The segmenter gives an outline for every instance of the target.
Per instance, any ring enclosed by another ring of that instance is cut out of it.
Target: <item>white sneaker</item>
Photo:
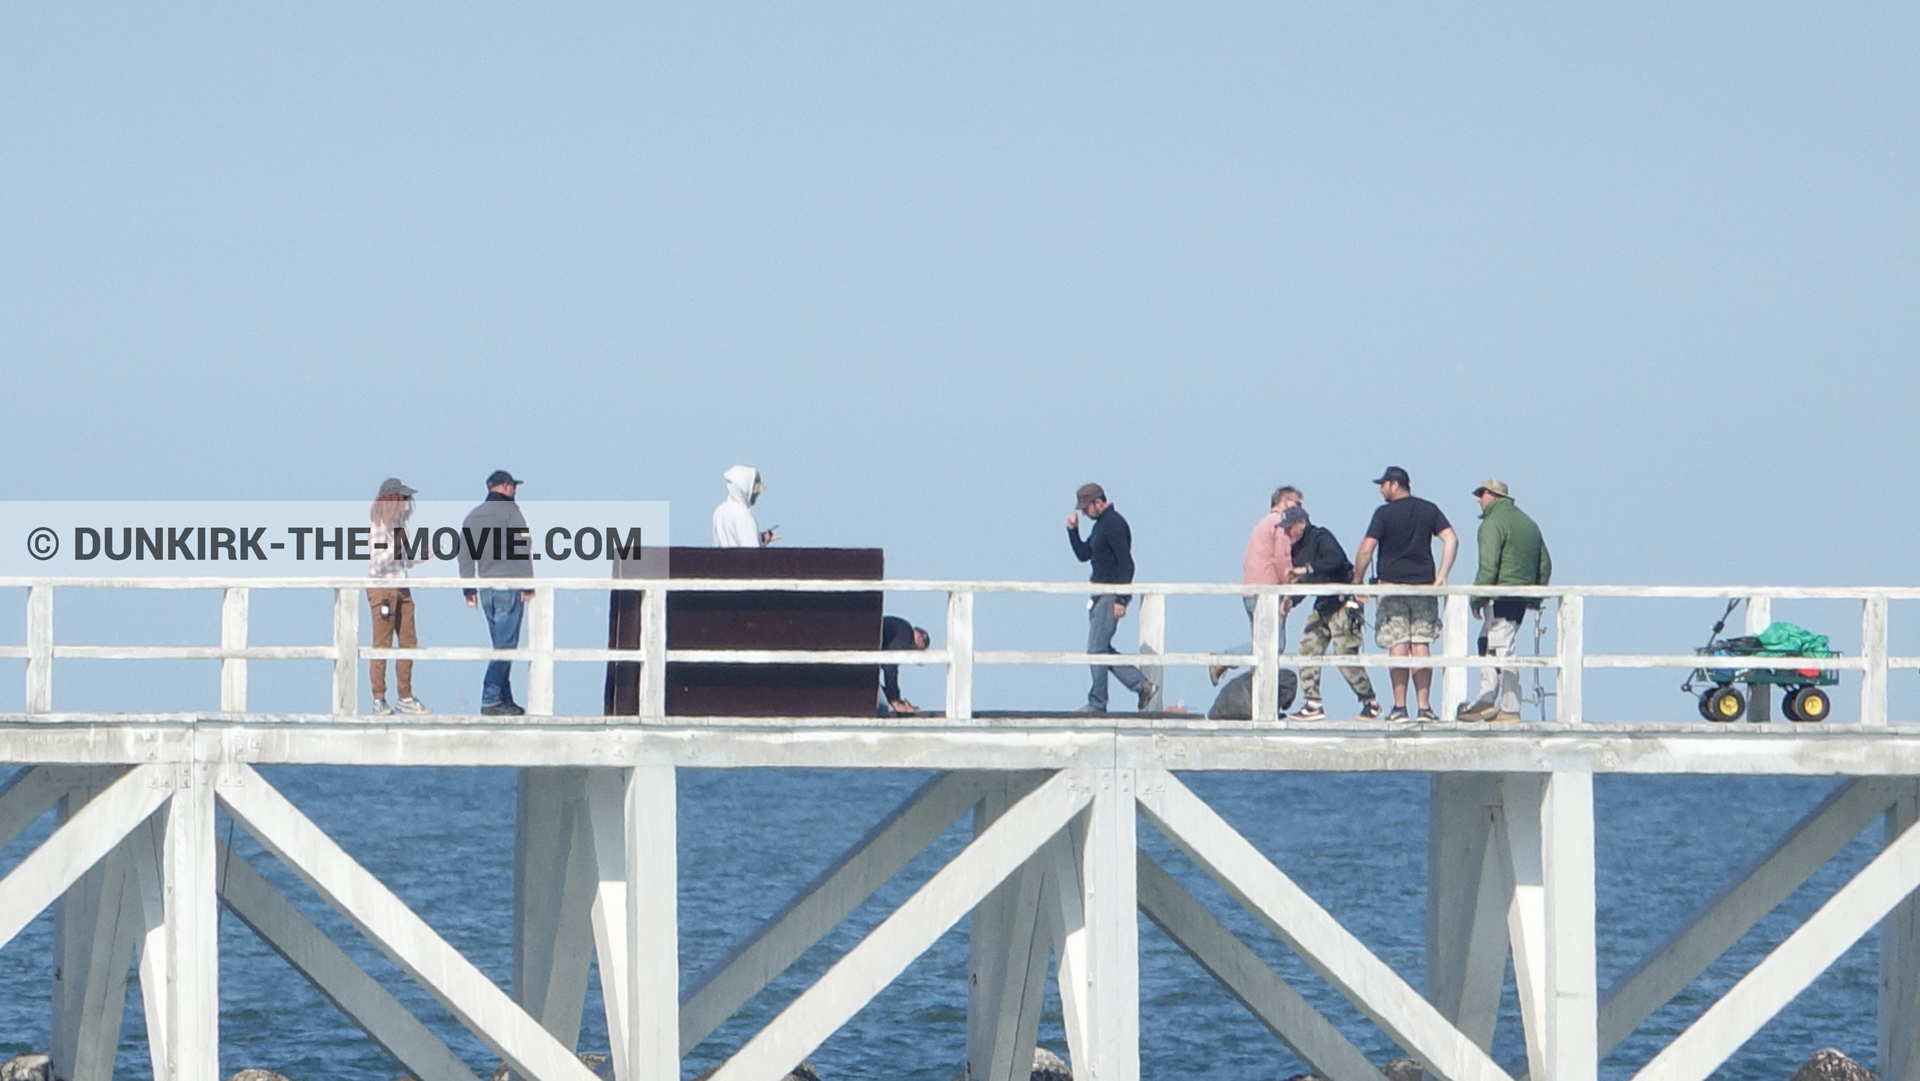
[[[397,704],[398,712],[412,714],[427,714],[433,712],[415,697],[406,697],[400,699]]]
[[[1326,715],[1321,702],[1309,699],[1304,704],[1303,708],[1293,715],[1293,719],[1307,721],[1324,720]]]
[[[390,715],[394,713],[393,707],[383,698],[374,699],[371,711],[373,715]]]

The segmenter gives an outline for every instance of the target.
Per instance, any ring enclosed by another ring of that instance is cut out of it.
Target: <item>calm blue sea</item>
[[[508,982],[515,777],[506,770],[278,768],[267,776],[496,981]],[[925,774],[869,771],[688,771],[680,773],[681,929],[685,972],[697,975],[920,782]],[[1417,987],[1424,902],[1427,784],[1421,775],[1189,775],[1189,783]],[[1599,925],[1602,987],[1833,787],[1825,779],[1598,778]],[[387,1081],[402,1071],[230,914],[222,923],[223,1072],[253,1066],[279,1070],[297,1081]],[[1306,1068],[1158,931],[1142,919],[1142,1042],[1147,1078],[1280,1079]],[[824,1080],[951,1081],[963,1064],[966,946],[963,922],[812,1057]],[[1817,1047],[1833,1045],[1872,1065],[1877,942],[1869,935],[1747,1046],[1719,1076],[1738,1081],[1783,1081]],[[1879,838],[1876,826],[1604,1063],[1603,1077],[1626,1078],[1871,856]],[[957,828],[690,1058],[689,1076],[718,1062],[958,850],[964,839]],[[44,1050],[48,1040],[50,912],[0,952],[0,1051]],[[1142,836],[1160,859],[1382,1063],[1399,1051],[1143,824]],[[496,1058],[239,830],[232,843],[437,1029],[483,1077]],[[120,1071],[125,1078],[149,1077],[136,981],[130,992]],[[1498,1056],[1511,1067],[1524,1066],[1510,983]],[[606,1049],[595,989],[581,1048]],[[1042,1041],[1064,1054],[1056,999],[1050,998]],[[51,827],[48,819],[0,856],[7,869]]]

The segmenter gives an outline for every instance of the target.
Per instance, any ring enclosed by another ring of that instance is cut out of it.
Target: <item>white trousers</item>
[[[1520,707],[1519,669],[1512,667],[1477,668],[1478,695],[1469,708],[1480,709],[1494,704],[1499,712],[1518,714]],[[1520,621],[1496,618],[1493,613],[1493,605],[1489,604],[1484,618],[1482,634],[1485,642],[1484,656],[1515,657]]]

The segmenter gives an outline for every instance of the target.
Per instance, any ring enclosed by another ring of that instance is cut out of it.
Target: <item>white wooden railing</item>
[[[1555,653],[1504,659],[1500,665],[1554,670],[1557,722],[1582,721],[1582,673],[1589,669],[1689,669],[1704,666],[1694,653],[1595,654],[1584,651],[1586,599],[1747,599],[1749,633],[1765,625],[1774,600],[1841,600],[1861,603],[1861,653],[1829,657],[1741,657],[1742,668],[1813,668],[1861,672],[1861,724],[1886,725],[1889,671],[1920,668],[1920,657],[1888,655],[1888,605],[1894,600],[1920,600],[1920,587],[1586,586],[1511,587],[1369,585],[1353,588],[1367,596],[1432,595],[1443,598],[1444,636],[1432,657],[1393,657],[1375,652],[1341,657],[1278,652],[1279,598],[1324,596],[1328,585],[1252,586],[1229,583],[1135,583],[1121,588],[1135,596],[1141,654],[1116,656],[1064,651],[981,649],[975,621],[975,598],[981,595],[1086,595],[1097,587],[1084,582],[791,580],[463,579],[203,578],[0,578],[0,589],[27,590],[25,645],[0,645],[0,657],[26,659],[25,704],[27,714],[53,714],[55,660],[220,660],[220,711],[247,713],[249,662],[324,659],[333,662],[331,712],[339,717],[359,714],[360,662],[374,659],[428,661],[514,660],[529,663],[527,712],[542,716],[554,714],[554,664],[639,661],[641,718],[665,715],[665,662],[944,665],[946,717],[972,718],[976,667],[1140,663],[1145,666],[1252,665],[1256,721],[1274,719],[1274,682],[1281,667],[1348,665],[1442,669],[1440,714],[1447,717],[1465,700],[1467,673],[1494,663],[1468,653],[1470,596],[1494,594],[1548,601],[1556,617]],[[637,650],[555,647],[554,600],[560,590],[637,592],[649,599],[671,592],[865,592],[943,594],[946,598],[945,648],[920,651],[836,650],[667,650],[664,604],[643,602],[641,644]],[[400,585],[418,590],[531,589],[521,648],[458,647],[376,648],[360,645],[363,590]],[[64,645],[55,640],[55,593],[65,590],[217,590],[222,591],[221,640],[216,646]],[[1238,596],[1255,593],[1254,653],[1167,652],[1166,598],[1173,596]],[[254,590],[333,590],[332,640],[325,645],[249,646],[250,597]],[[1063,637],[1080,629],[1063,625]]]

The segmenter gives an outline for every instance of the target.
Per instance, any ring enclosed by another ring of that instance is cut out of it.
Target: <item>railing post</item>
[[[946,686],[945,716],[950,719],[965,719],[973,716],[974,639],[973,630],[974,596],[971,592],[956,591],[949,594],[946,631],[948,660]]]
[[[1443,720],[1454,720],[1467,699],[1467,659],[1470,628],[1469,598],[1466,594],[1446,595],[1442,635],[1442,654],[1450,661],[1457,659],[1460,663],[1449,663],[1441,674],[1441,697],[1439,715]],[[1483,671],[1482,678],[1487,678]]]
[[[29,587],[26,630],[28,655],[25,690],[25,710],[29,713],[48,713],[52,710],[53,645],[53,586],[42,584]]]
[[[535,589],[527,607],[527,646],[534,654],[529,663],[527,713],[538,716],[551,716],[554,712],[554,662],[551,655],[554,645],[554,611],[556,595],[552,587],[540,587]]]
[[[1556,720],[1561,723],[1580,723],[1585,719],[1582,695],[1584,668],[1584,597],[1569,594],[1559,597],[1557,640]]]
[[[640,717],[657,720],[664,717],[666,711],[667,593],[664,587],[656,584],[643,589],[640,601],[641,629],[641,657],[639,711]]]
[[[248,645],[249,593],[247,587],[228,587],[223,592],[221,615],[221,647],[226,650],[244,649]],[[243,658],[224,657],[221,665],[220,708],[223,713],[241,713],[246,711],[248,695],[247,661]]]
[[[359,589],[353,588],[339,588],[336,593],[333,621],[334,647],[333,714],[343,716],[358,714]]]
[[[1264,593],[1257,596],[1252,622],[1252,635],[1255,660],[1251,685],[1252,704],[1251,715],[1255,721],[1275,721],[1278,716],[1278,625],[1278,595]]]
[[[1771,596],[1749,596],[1746,601],[1745,624],[1745,634],[1758,635],[1772,623]],[[1772,693],[1770,684],[1749,685],[1749,701],[1747,715],[1750,722],[1763,723],[1771,721]]]
[[[1866,725],[1882,726],[1888,724],[1888,624],[1889,620],[1888,597],[1884,594],[1874,594],[1864,598],[1862,621],[1862,654],[1866,664],[1862,677],[1861,722]]]
[[[1138,628],[1140,651],[1144,654],[1162,654],[1166,651],[1165,630],[1166,596],[1158,593],[1145,593],[1140,596],[1138,615]],[[1155,691],[1146,709],[1157,711],[1164,708],[1165,670],[1161,665],[1143,666],[1143,673],[1155,686]]]

